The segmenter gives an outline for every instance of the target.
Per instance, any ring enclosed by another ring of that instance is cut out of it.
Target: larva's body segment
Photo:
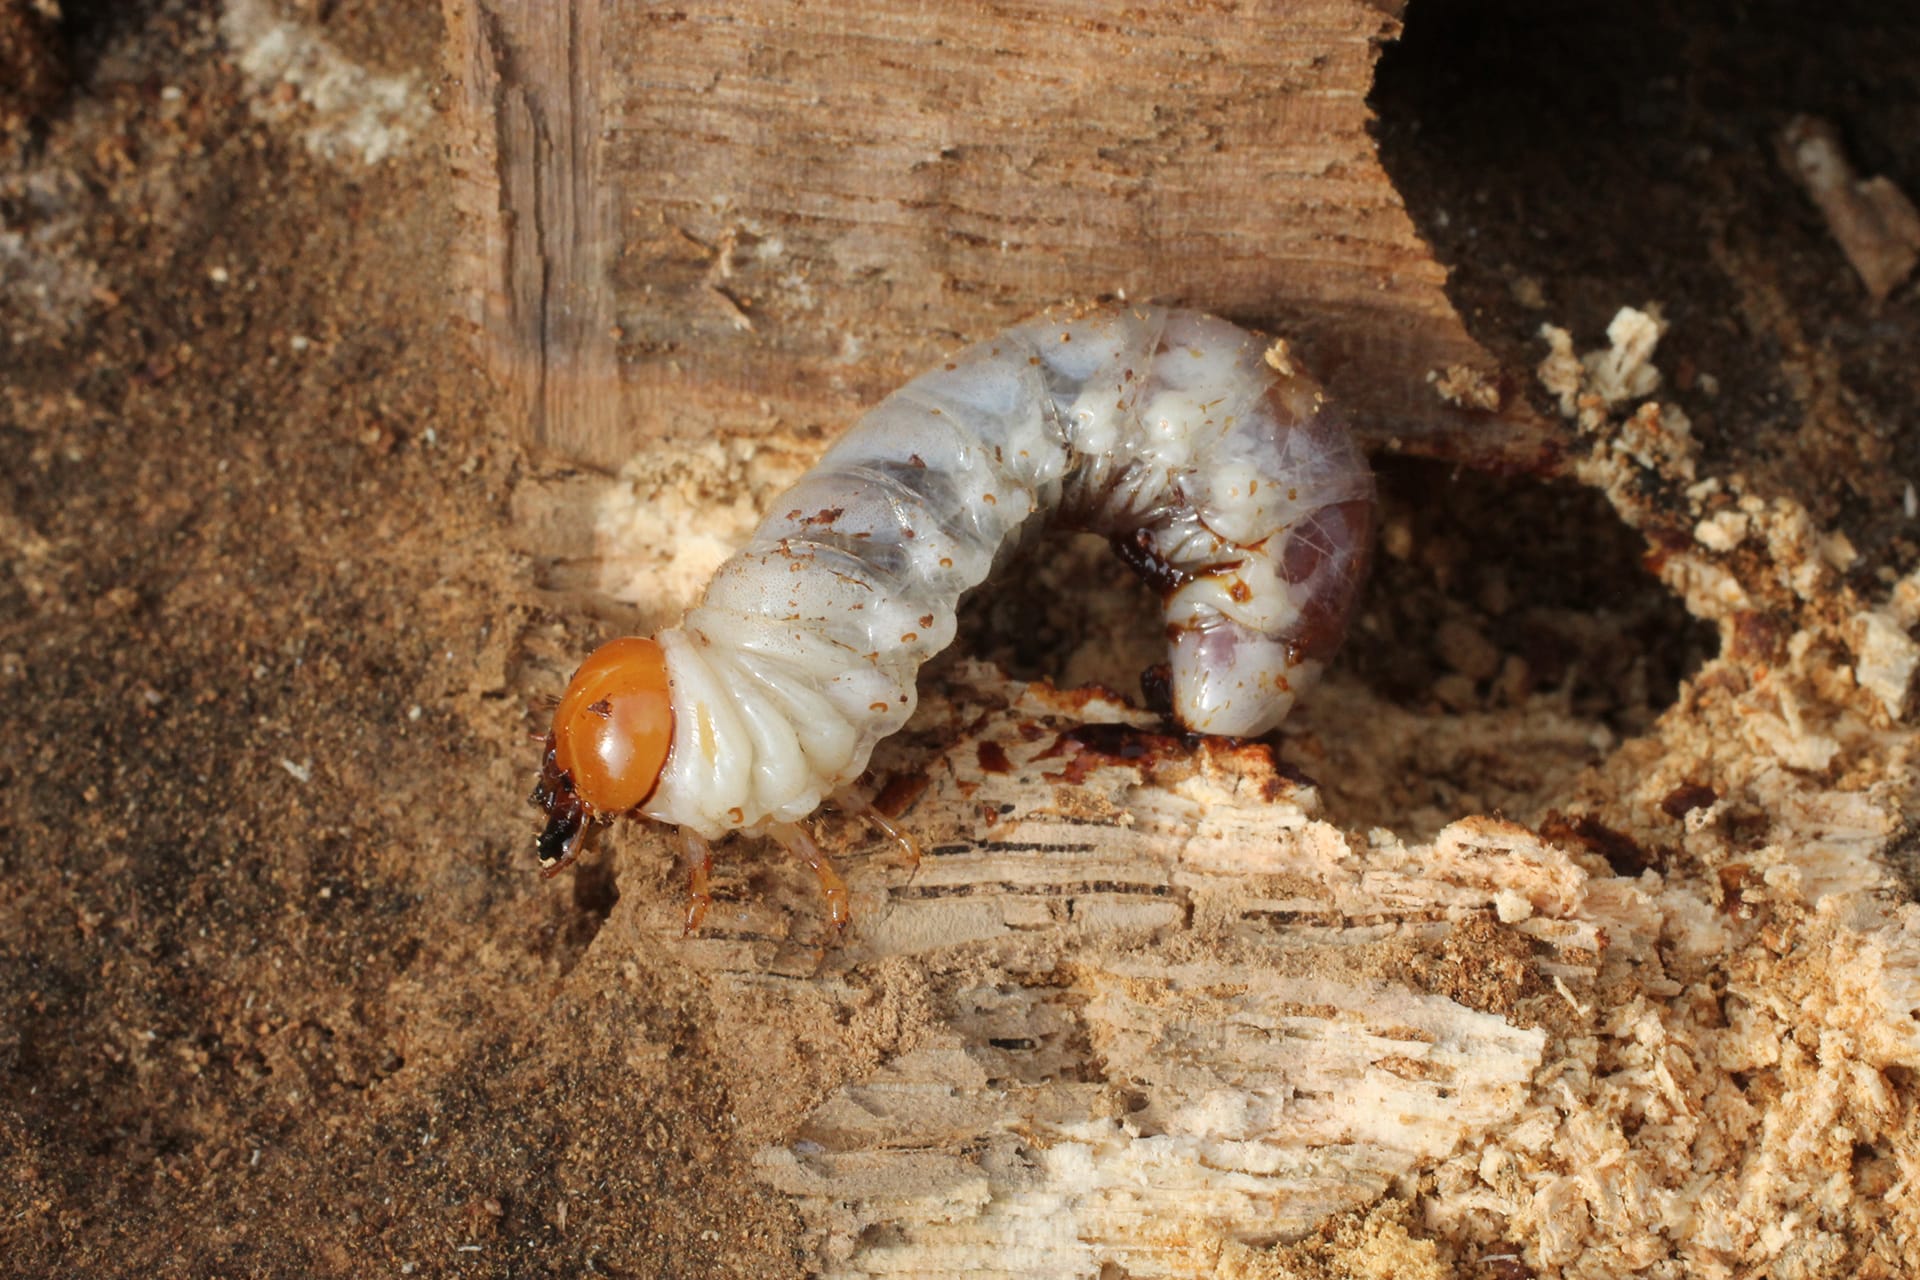
[[[674,716],[668,760],[640,813],[704,835],[799,820],[864,771],[874,746],[911,716],[919,667],[954,638],[958,602],[1036,529],[1052,524],[1110,535],[1164,587],[1174,716],[1192,731],[1246,736],[1277,725],[1341,639],[1364,570],[1372,525],[1373,478],[1311,378],[1269,366],[1263,339],[1196,311],[1111,307],[1072,317],[1043,316],[1001,334],[903,387],[868,413],[773,507],[747,547],[725,564],[679,627],[660,634]]]

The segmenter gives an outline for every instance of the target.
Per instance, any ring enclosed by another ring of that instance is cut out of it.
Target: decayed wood
[[[760,1176],[798,1206],[810,1272],[835,1276],[1246,1276],[1285,1273],[1271,1242],[1297,1239],[1395,1192],[1464,1275],[1516,1260],[1542,1276],[1913,1274],[1920,1117],[1903,1083],[1920,1062],[1920,910],[1887,862],[1910,845],[1917,574],[1870,601],[1845,586],[1854,551],[1795,503],[1707,470],[1685,414],[1655,400],[1657,315],[1620,316],[1604,350],[1582,358],[1557,330],[1540,376],[1578,432],[1569,469],[1658,545],[1657,572],[1725,642],[1658,724],[1627,743],[1549,690],[1469,715],[1403,704],[1335,675],[1286,728],[1286,755],[1365,810],[1357,831],[1329,822],[1312,787],[1256,749],[1105,738],[1081,725],[1146,721],[1107,699],[1029,689],[965,664],[928,670],[917,719],[875,756],[880,777],[925,782],[904,820],[928,851],[916,868],[841,817],[819,824],[855,892],[856,925],[834,938],[800,868],[738,840],[720,848],[719,899],[700,937],[679,943],[677,896],[624,889],[595,949],[677,948],[711,995],[706,1048],[726,1065],[727,1104]],[[1041,8],[895,12],[888,6],[606,9],[605,164],[619,194],[617,434],[562,444],[552,416],[535,442],[624,475],[521,492],[550,585],[637,602],[636,629],[670,622],[819,440],[938,353],[1060,298],[1117,292],[1188,302],[1289,332],[1378,444],[1509,463],[1539,462],[1555,441],[1462,331],[1366,140],[1364,87],[1392,17],[1351,2],[1172,18],[1059,1]],[[1454,773],[1495,781],[1503,817],[1452,804]],[[668,840],[627,835],[657,880]],[[1599,761],[1577,777],[1542,758]]]
[[[612,957],[668,947],[699,975],[709,1001],[701,1046],[719,1057],[732,1119],[761,1179],[792,1198],[806,1227],[805,1267],[820,1276],[1262,1276],[1296,1274],[1275,1242],[1313,1239],[1339,1221],[1365,1275],[1476,1275],[1500,1260],[1575,1280],[1640,1273],[1906,1276],[1920,1266],[1920,1116],[1905,1082],[1920,1063],[1920,911],[1910,899],[1914,738],[1907,698],[1919,663],[1920,572],[1874,603],[1845,594],[1850,551],[1798,506],[1699,483],[1698,447],[1676,409],[1632,397],[1653,386],[1646,316],[1625,316],[1602,353],[1555,352],[1541,370],[1583,432],[1578,472],[1633,526],[1662,530],[1660,576],[1728,641],[1648,733],[1623,743],[1552,690],[1470,715],[1404,706],[1336,672],[1285,727],[1281,769],[1262,747],[1155,737],[1148,718],[1100,694],[1025,687],[982,665],[949,661],[926,672],[917,717],[876,753],[874,779],[926,850],[917,866],[844,815],[815,824],[854,889],[855,925],[834,937],[805,869],[748,839],[721,845],[716,902],[699,937],[678,940],[682,900],[659,889],[672,841],[641,830],[624,835],[620,901],[593,946]],[[736,526],[770,478],[711,443],[704,460],[629,478],[633,518]],[[1504,817],[1458,808],[1423,818],[1427,786],[1479,770],[1502,780]],[[699,588],[694,556],[664,553],[632,570],[663,611]],[[1412,1271],[1381,1201],[1405,1196],[1427,1263]],[[1537,765],[1582,738],[1611,754],[1578,778]],[[1303,768],[1346,794],[1344,822],[1331,821]]]
[[[1393,1192],[1416,1195],[1423,1230],[1465,1253],[1519,1257],[1539,1273],[1599,1280],[1669,1259],[1688,1274],[1731,1274],[1809,1237],[1776,1224],[1799,1205],[1891,1258],[1912,1202],[1829,1174],[1852,1151],[1906,1151],[1915,1123],[1893,1080],[1920,1057],[1920,908],[1896,903],[1881,852],[1898,827],[1887,801],[1796,777],[1794,729],[1761,723],[1775,695],[1760,687],[1647,745],[1620,802],[1650,808],[1686,778],[1716,779],[1685,823],[1686,854],[1717,871],[1617,876],[1572,830],[1553,838],[1497,817],[1464,817],[1427,840],[1345,832],[1323,820],[1314,788],[1277,774],[1263,748],[1176,742],[1130,731],[1148,718],[1105,699],[1012,683],[988,667],[963,665],[945,674],[903,740],[882,749],[886,775],[925,782],[903,819],[927,844],[918,867],[840,819],[824,828],[855,891],[856,924],[836,939],[802,868],[733,845],[723,851],[723,894],[699,937],[675,942],[681,904],[670,895],[627,893],[595,946],[675,949],[707,979],[711,1032],[743,1120],[814,1097],[759,1145],[754,1168],[800,1207],[809,1273],[832,1277],[1269,1276],[1268,1249]],[[1756,850],[1733,815],[1750,802],[1779,817],[1779,838]],[[1858,722],[1830,726],[1829,755],[1871,749],[1876,731]],[[1757,1071],[1776,1091],[1747,1091]]]
[[[1052,0],[1037,5],[903,6],[884,0],[657,6],[491,0],[446,0],[467,208],[466,268],[486,292],[480,337],[537,453],[546,460],[617,469],[646,441],[748,434],[773,425],[834,431],[915,370],[1046,305],[1113,295],[1194,305],[1290,336],[1376,445],[1510,465],[1543,465],[1557,441],[1464,328],[1442,292],[1445,274],[1416,233],[1375,154],[1366,99],[1379,46],[1397,31],[1398,4],[1316,0],[1206,9]]]
[[[1459,824],[1429,846],[1359,845],[1318,817],[1315,790],[1276,775],[1267,749],[1210,742],[1193,749],[1141,730],[1152,718],[1114,702],[1014,683],[982,664],[957,669],[915,720],[920,740],[946,744],[929,757],[902,743],[884,753],[896,776],[926,783],[905,819],[927,845],[917,868],[865,839],[848,863],[859,919],[844,938],[829,940],[804,894],[762,893],[719,906],[683,954],[710,972],[722,1026],[775,983],[778,1003],[862,1005],[859,976],[905,961],[926,976],[932,1030],[909,1049],[835,1088],[791,1135],[759,1152],[761,1176],[799,1200],[823,1275],[1092,1276],[1108,1266],[1138,1277],[1206,1275],[1226,1240],[1254,1245],[1298,1237],[1330,1214],[1355,1208],[1513,1118],[1543,1057],[1546,1033],[1507,1016],[1523,991],[1522,969],[1457,984],[1462,1001],[1420,984],[1415,955],[1442,951],[1459,927],[1505,915],[1542,969],[1589,987],[1604,940],[1595,921],[1573,917],[1585,876],[1566,855],[1511,824],[1485,819]],[[654,902],[641,931],[671,931],[672,902]]]
[[[1912,274],[1920,259],[1920,214],[1908,196],[1883,175],[1860,179],[1845,154],[1838,130],[1828,121],[1798,115],[1783,128],[1777,140],[1781,162],[1816,202],[1830,229],[1875,303],[1881,302]]]

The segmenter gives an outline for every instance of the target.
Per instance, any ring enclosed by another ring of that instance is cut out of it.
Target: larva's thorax
[[[679,628],[662,634],[675,710],[673,750],[644,814],[707,834],[802,817],[864,771],[874,746],[912,714],[918,667],[952,640],[960,596],[983,582],[1023,538],[1046,526],[1083,528],[1122,540],[1164,589],[1173,713],[1185,727],[1203,733],[1256,735],[1278,724],[1339,642],[1365,569],[1374,485],[1363,459],[1309,377],[1267,363],[1268,343],[1224,321],[1190,311],[1130,307],[1031,321],[977,346],[891,395],[844,435],[805,478],[775,502],[748,546],[726,563]]]

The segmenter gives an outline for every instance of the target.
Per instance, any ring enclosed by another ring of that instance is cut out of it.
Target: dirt
[[[532,705],[511,676],[533,592],[502,525],[518,458],[475,376],[439,270],[452,234],[444,165],[430,144],[382,165],[344,168],[309,154],[295,128],[262,121],[207,6],[163,4],[84,25],[73,37],[83,79],[60,113],[20,140],[0,177],[0,209],[26,246],[1,252],[0,526],[7,566],[0,587],[0,973],[0,1116],[0,1272],[116,1274],[792,1274],[791,1215],[737,1169],[728,1087],[701,1046],[716,1034],[685,971],[631,955],[625,977],[584,949],[612,903],[594,881],[544,883],[529,868]],[[439,33],[436,5],[381,6],[379,47],[430,86]]]
[[[799,1211],[750,1172],[750,1152],[794,1127],[846,1069],[884,1059],[925,1024],[917,978],[903,968],[873,973],[860,1016],[841,1027],[832,1002],[712,1011],[703,977],[664,948],[591,945],[626,894],[672,900],[669,862],[632,831],[573,879],[541,881],[531,857],[537,696],[602,625],[555,608],[509,515],[528,466],[478,375],[443,265],[458,234],[431,116],[441,96],[439,5],[298,2],[283,9],[358,64],[415,85],[414,133],[372,164],[311,143],[327,107],[249,77],[210,3],[0,7],[0,96],[0,960],[0,1273],[799,1276],[808,1270]],[[1912,288],[1874,313],[1765,139],[1794,109],[1843,118],[1861,166],[1919,192],[1911,91],[1913,32],[1858,12],[1759,10],[1749,23],[1705,26],[1673,6],[1579,23],[1517,23],[1512,5],[1471,6],[1430,23],[1420,4],[1381,74],[1382,147],[1478,338],[1522,371],[1539,358],[1538,322],[1575,323],[1589,346],[1617,304],[1662,300],[1705,459],[1844,528],[1862,555],[1849,580],[1867,590],[1920,563],[1901,488],[1920,468]],[[1464,749],[1448,767],[1340,758],[1335,725],[1310,719],[1278,754],[1322,783],[1336,822],[1430,834],[1453,815],[1500,810],[1546,826],[1534,806],[1686,700],[1715,637],[1645,570],[1646,547],[1590,489],[1395,462],[1387,466],[1383,582],[1358,625],[1348,680],[1427,726],[1497,712],[1552,688],[1591,743],[1529,773]],[[1511,940],[1463,932],[1418,978],[1472,1006],[1504,1011],[1535,988]],[[1310,1275],[1363,1247],[1440,1271],[1418,1225],[1380,1209],[1244,1272]],[[973,618],[975,648],[1027,674],[1073,662],[1068,641],[994,616],[1018,611],[1019,584]],[[1508,121],[1571,86],[1564,126],[1517,152]],[[1131,608],[1117,593],[1103,614],[1048,618],[1067,637]],[[1118,683],[1133,664],[1089,654],[1076,675]]]

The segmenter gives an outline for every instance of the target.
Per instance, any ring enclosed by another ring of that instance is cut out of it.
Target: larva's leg
[[[683,927],[683,937],[692,935],[698,930],[712,904],[710,885],[712,862],[712,849],[702,837],[685,828],[679,828],[683,866],[687,869],[689,877],[689,895]]]
[[[849,787],[832,797],[831,802],[840,808],[861,818],[899,846],[913,868],[917,868],[921,859],[921,851],[916,840],[884,815],[867,799]]]
[[[844,929],[851,919],[849,890],[824,853],[801,826],[790,823],[771,823],[767,829],[772,838],[791,854],[798,857],[814,870],[828,904],[830,918],[836,929]]]

